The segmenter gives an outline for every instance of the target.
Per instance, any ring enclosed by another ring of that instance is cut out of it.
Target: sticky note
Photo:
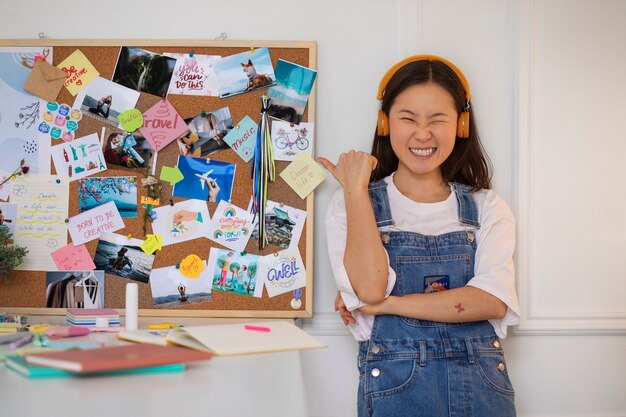
[[[163,166],[159,178],[170,183],[170,185],[173,185],[184,179],[184,177],[178,166],[172,167],[167,166]]]
[[[143,126],[143,116],[141,112],[137,109],[130,109],[123,112],[118,115],[118,120],[121,126],[125,131],[129,132],[133,132]]]
[[[188,126],[167,99],[162,99],[155,105],[143,113],[143,124],[140,130],[142,134],[150,144],[153,149],[157,152],[165,146],[180,136],[188,130]]]
[[[283,170],[280,175],[295,192],[303,199],[307,196],[324,180],[327,175],[325,171],[314,161],[308,153],[301,153],[298,157]]]
[[[258,126],[249,116],[245,116],[223,139],[246,163],[253,157],[256,141]]]
[[[198,278],[205,268],[205,263],[201,260],[199,256],[192,254],[187,256],[180,262],[179,266],[179,270],[182,275],[188,278],[194,279]]]
[[[51,253],[54,262],[59,270],[83,270],[81,271],[94,270],[96,267],[85,245],[83,244],[75,246],[71,243]]]
[[[84,88],[91,82],[99,76],[99,73],[83,53],[78,49],[77,49],[57,66],[68,75],[64,85],[73,96],[74,96]]]
[[[139,246],[147,255],[151,255],[153,253],[157,250],[162,250],[162,236],[159,234],[146,234],[146,240]]]

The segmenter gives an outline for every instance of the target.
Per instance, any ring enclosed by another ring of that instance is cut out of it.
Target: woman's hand
[[[217,197],[219,193],[220,189],[220,188],[215,180],[211,178],[209,178],[206,182],[208,186],[209,192],[208,201],[211,202],[217,202]]]
[[[353,150],[341,154],[336,165],[335,165],[327,159],[322,157],[317,158],[320,163],[330,172],[343,187],[344,189],[367,188],[371,175],[377,164],[376,158],[370,154],[360,151]]]
[[[357,324],[355,319],[350,311],[348,311],[342,298],[340,292],[338,292],[334,303],[335,307],[335,311],[338,311],[342,320],[344,325],[353,324]]]

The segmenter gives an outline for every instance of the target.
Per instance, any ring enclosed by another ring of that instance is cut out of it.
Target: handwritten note
[[[219,86],[212,68],[213,62],[222,56],[204,55],[196,55],[172,53],[164,53],[164,55],[177,59],[167,94],[195,95],[204,96],[218,96],[219,92]]]
[[[142,134],[148,141],[154,150],[158,151],[187,131],[188,129],[187,125],[171,104],[167,99],[162,99],[155,105],[143,113],[143,126],[139,129]]]
[[[311,157],[308,153],[300,153],[297,158],[282,171],[280,175],[295,192],[303,199],[307,197],[325,178],[327,174]]]
[[[58,270],[83,270],[81,271],[93,270],[96,268],[91,256],[88,251],[85,245],[74,246],[73,244],[69,244],[51,253],[52,258],[57,266]]]
[[[99,73],[83,53],[77,49],[58,65],[57,67],[66,72],[68,76],[65,82],[65,86],[72,95],[74,96],[92,81],[99,76]]]
[[[199,277],[205,268],[205,264],[200,257],[194,254],[192,254],[187,256],[180,262],[179,266],[179,270],[182,275],[188,278],[195,279]]]
[[[29,175],[18,177],[12,181],[10,200],[17,205],[17,213],[14,240],[15,244],[28,247],[29,252],[23,263],[16,268],[20,270],[32,270],[45,271],[56,270],[56,266],[49,254],[53,250],[66,245],[67,241],[67,225],[65,221],[68,214],[69,188],[68,182],[55,176]]]
[[[249,116],[245,116],[224,138],[224,140],[246,163],[252,158],[256,144],[256,138],[258,126]]]
[[[148,234],[143,242],[140,247],[147,255],[151,255],[153,253],[157,250],[162,250],[162,235],[158,234]]]
[[[143,116],[141,112],[137,109],[130,109],[123,112],[118,115],[118,120],[121,126],[125,131],[129,132],[133,132],[143,126]]]
[[[106,203],[84,212],[69,219],[69,232],[74,245],[78,245],[98,238],[101,232],[112,232],[124,228],[125,225],[115,204],[112,200]]]

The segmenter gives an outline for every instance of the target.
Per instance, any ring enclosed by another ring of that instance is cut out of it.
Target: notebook
[[[72,350],[26,354],[25,361],[30,364],[70,371],[80,373],[111,371],[140,368],[201,360],[207,360],[211,358],[211,354],[177,346],[161,346],[150,344],[138,344],[134,345],[110,346],[96,349]]]
[[[228,324],[221,324],[172,328],[165,337],[158,334],[151,334],[146,330],[132,331],[124,331],[117,334],[119,338],[131,341],[161,345],[178,345],[201,351],[208,352],[218,355],[234,355],[320,348],[327,347],[289,321],[266,321],[259,322]]]
[[[15,371],[24,376],[32,378],[49,377],[61,377],[81,375],[76,373],[59,369],[40,366],[27,363],[24,356],[14,355],[7,355],[5,363],[6,367]],[[113,375],[137,373],[156,373],[183,372],[186,366],[182,363],[176,363],[174,364],[163,365],[157,366],[140,368],[117,370],[118,371],[86,373],[83,375]]]

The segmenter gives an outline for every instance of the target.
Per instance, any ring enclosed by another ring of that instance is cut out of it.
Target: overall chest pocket
[[[470,255],[467,253],[454,254],[433,256],[403,256],[399,255],[395,257],[396,285],[393,292],[398,295],[438,291],[461,287],[465,286],[473,274]]]

